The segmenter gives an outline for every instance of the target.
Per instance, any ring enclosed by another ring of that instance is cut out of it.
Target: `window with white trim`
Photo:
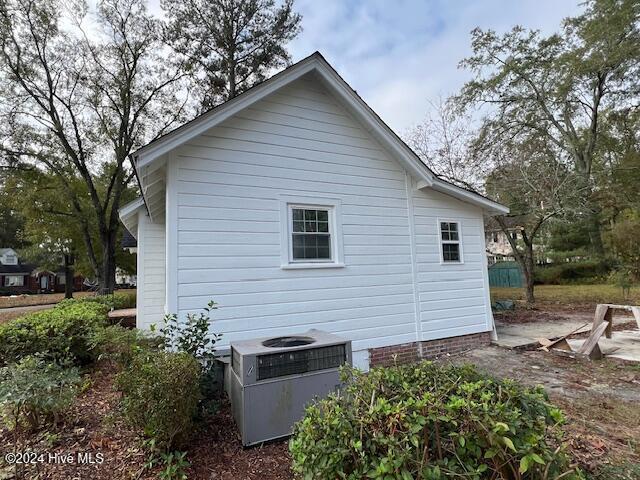
[[[331,208],[327,207],[304,206],[298,205],[290,205],[290,212],[291,252],[291,262],[330,262],[333,260],[330,216],[332,213]]]
[[[344,268],[343,246],[341,224],[341,203],[340,199],[283,194],[279,196],[281,227],[281,269],[335,268]]]
[[[24,276],[16,275],[10,275],[4,277],[4,286],[7,287],[20,286],[24,286]]]
[[[460,223],[455,221],[440,221],[441,258],[443,263],[462,263],[462,251],[460,237]]]

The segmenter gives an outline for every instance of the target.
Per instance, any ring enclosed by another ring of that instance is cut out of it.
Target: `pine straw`
[[[142,445],[142,438],[126,424],[118,413],[120,394],[113,389],[115,374],[112,366],[104,364],[87,374],[91,382],[87,390],[77,398],[71,409],[64,416],[63,423],[32,433],[23,430],[15,431],[0,428],[0,478],[37,479],[67,480],[71,478],[93,480],[136,479],[143,480],[157,478],[159,467],[151,471],[143,469],[148,456]],[[271,480],[292,478],[287,441],[273,442],[261,447],[243,449],[227,403],[217,415],[195,432],[187,457],[192,467],[188,470],[189,478],[200,479],[260,479]],[[60,464],[47,462],[33,465],[11,466],[2,463],[5,453],[26,450],[49,454],[56,454],[101,453],[104,457],[103,464]]]

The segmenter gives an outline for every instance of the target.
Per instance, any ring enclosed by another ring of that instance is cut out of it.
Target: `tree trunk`
[[[64,264],[65,286],[65,298],[69,299],[73,298],[74,281],[75,271],[74,273],[73,263],[74,263],[72,255],[68,254],[64,254]]]
[[[534,287],[534,264],[533,247],[532,243],[525,243],[525,251],[521,258],[520,262],[523,269],[525,280],[525,286],[526,300],[527,304],[535,304]]]
[[[602,240],[600,220],[600,208],[596,204],[596,202],[590,201],[588,216],[588,225],[589,239],[594,253],[600,257],[604,256],[604,246]]]
[[[99,292],[102,295],[114,294],[115,286],[115,272],[116,268],[115,255],[116,229],[110,230],[102,237],[102,243],[103,255],[99,281],[100,285]]]

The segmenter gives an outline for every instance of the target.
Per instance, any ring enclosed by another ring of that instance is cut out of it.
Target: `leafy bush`
[[[571,472],[567,458],[559,445],[560,425],[563,419],[561,411],[549,404],[542,388],[526,389],[511,381],[498,381],[482,376],[472,367],[443,367],[427,362],[416,365],[374,369],[367,375],[349,367],[343,370],[344,390],[307,408],[305,417],[296,424],[290,444],[294,470],[305,479],[325,478],[436,479],[452,478],[483,479],[505,478],[514,479],[551,479],[567,473],[562,479],[581,478],[580,472]]]
[[[40,357],[28,356],[15,363],[0,369],[0,408],[13,425],[18,425],[21,420],[25,420],[31,429],[35,429],[47,420],[53,419],[54,423],[58,422],[59,416],[72,402],[76,395],[81,378],[76,367],[66,368],[55,363],[49,363]]]
[[[38,353],[52,360],[71,359],[74,363],[83,364],[90,362],[95,358],[95,352],[91,343],[91,338],[96,329],[101,328],[106,325],[108,308],[102,304],[96,303],[62,303],[52,309],[32,313],[0,325],[0,365],[15,362],[27,356]]]
[[[145,445],[150,451],[149,459],[145,462],[144,469],[149,470],[154,468],[159,465],[163,467],[158,474],[159,480],[187,480],[186,470],[191,464],[186,459],[187,452],[182,452],[176,451],[168,452],[158,451],[154,440],[145,441]]]
[[[165,340],[165,348],[190,354],[203,363],[208,363],[214,358],[215,348],[215,344],[220,338],[222,334],[210,333],[209,331],[210,321],[210,312],[217,308],[215,302],[210,301],[200,314],[188,314],[184,322],[179,322],[176,314],[167,314],[164,318],[164,325],[160,328],[160,332]]]
[[[145,352],[134,357],[129,367],[118,375],[116,380],[117,388],[124,393],[122,405],[125,418],[135,427],[143,431],[144,435],[155,440],[155,444],[160,448],[170,450],[183,444],[193,426],[193,419],[197,410],[200,394],[199,384],[201,368],[197,360],[189,354],[163,351]]]
[[[607,276],[611,268],[607,262],[593,261],[580,261],[578,262],[572,262],[553,264],[549,266],[539,267],[535,270],[535,282],[541,284],[560,284],[581,283],[585,284],[602,282],[603,278]]]
[[[108,307],[108,310],[113,310],[131,308],[136,308],[136,292],[116,292],[116,293],[109,295],[86,296],[81,298],[67,299],[62,301],[57,305],[68,305],[82,303],[97,303]]]
[[[91,344],[92,348],[96,351],[98,360],[106,360],[113,361],[123,367],[127,367],[136,355],[151,350],[157,350],[163,345],[163,339],[159,337],[154,337],[141,330],[125,328],[119,325],[113,325],[105,328],[96,329],[92,337]]]
[[[159,330],[164,339],[165,348],[170,350],[188,353],[197,359],[203,367],[200,379],[201,399],[200,411],[203,415],[216,413],[222,391],[223,377],[223,368],[221,364],[215,361],[215,345],[223,335],[210,332],[211,312],[217,308],[215,302],[210,301],[200,314],[188,314],[184,322],[179,322],[176,314],[166,314],[163,320],[163,325]]]

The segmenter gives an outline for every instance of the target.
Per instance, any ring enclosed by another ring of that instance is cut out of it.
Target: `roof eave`
[[[461,200],[479,207],[483,209],[485,213],[492,216],[499,215],[505,215],[509,213],[509,208],[488,198],[452,184],[437,178],[434,178],[434,182],[430,187],[437,191],[453,196]],[[428,187],[426,184],[419,184],[418,187],[420,189]]]

